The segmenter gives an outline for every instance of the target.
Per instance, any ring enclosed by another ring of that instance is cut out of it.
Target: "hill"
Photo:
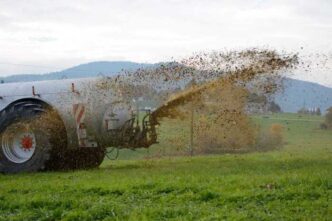
[[[1,80],[8,83],[15,82],[26,82],[33,81],[50,80],[54,80],[68,78],[81,78],[92,77],[100,75],[107,75],[109,76],[114,75],[124,70],[134,70],[145,67],[151,66],[154,64],[139,63],[124,61],[97,61],[99,62],[94,62],[83,64],[66,69],[62,71],[43,74],[26,74],[14,75],[2,78]]]
[[[322,85],[315,83],[287,78],[284,84],[284,91],[276,95],[275,101],[280,105],[281,109],[285,112],[297,112],[301,107],[312,108],[318,107],[324,112],[328,107],[332,106],[332,88],[326,87]]]

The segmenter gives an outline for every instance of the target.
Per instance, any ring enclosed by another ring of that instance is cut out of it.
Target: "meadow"
[[[172,137],[179,133],[187,134],[188,130],[182,125],[176,125],[161,132],[161,143],[148,150],[128,151],[121,151],[119,160],[115,161],[105,160],[100,169],[85,171],[57,172],[45,172],[30,174],[0,175],[0,220],[157,220],[332,220],[332,131],[319,130],[319,126],[324,118],[316,116],[300,116],[296,114],[273,114],[275,115],[253,116],[255,121],[266,127],[273,123],[278,123],[284,126],[285,146],[280,150],[240,154],[207,155],[203,156],[182,156],[170,157],[167,151],[172,150],[172,142],[167,143],[166,135]]]

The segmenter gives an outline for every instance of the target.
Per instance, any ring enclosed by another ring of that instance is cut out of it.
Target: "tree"
[[[321,116],[321,109],[318,107],[316,111],[316,115]]]
[[[329,129],[332,129],[332,107],[331,107],[327,109],[327,114],[325,116],[325,123]]]
[[[278,113],[282,112],[280,106],[276,103],[273,101],[269,104],[269,106],[268,110],[272,112],[273,113]]]
[[[304,107],[300,109],[300,111],[299,109],[297,113],[300,114],[308,114],[309,112],[310,111],[306,108]]]
[[[259,95],[255,93],[252,93],[248,95],[248,102],[251,103],[256,103],[265,104],[267,103],[267,99],[266,96],[262,95]]]

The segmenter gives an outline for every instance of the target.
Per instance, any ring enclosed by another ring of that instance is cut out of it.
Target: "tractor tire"
[[[0,112],[0,173],[7,173],[34,172],[48,169],[52,164],[52,159],[54,154],[59,152],[60,148],[65,148],[66,142],[66,132],[63,124],[60,118],[57,114],[44,104],[31,101],[23,101],[13,105]]]
[[[90,169],[97,168],[100,166],[104,159],[106,154],[106,150],[104,148],[98,147],[94,147],[96,148],[81,148],[67,151],[65,157],[67,158],[65,161],[68,167],[68,169],[72,170],[83,169]]]

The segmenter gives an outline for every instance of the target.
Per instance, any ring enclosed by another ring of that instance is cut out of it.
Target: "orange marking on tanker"
[[[86,107],[82,106],[80,111],[76,119],[77,120],[77,124],[79,124],[83,121],[84,121],[85,108]]]
[[[73,107],[73,112],[75,119],[76,123],[79,124],[83,121],[84,121],[85,115],[85,106],[82,104],[74,104]]]

